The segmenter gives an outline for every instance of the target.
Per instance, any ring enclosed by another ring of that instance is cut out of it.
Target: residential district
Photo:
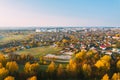
[[[4,29],[0,30],[0,80],[8,80],[7,78],[11,77],[12,78],[16,80],[42,80],[40,79],[49,80],[53,80],[57,79],[64,80],[74,80],[72,79],[79,80],[119,80],[120,78],[120,73],[119,75],[120,69],[120,28],[118,27],[64,27],[45,27],[34,27],[36,28],[14,29]]]

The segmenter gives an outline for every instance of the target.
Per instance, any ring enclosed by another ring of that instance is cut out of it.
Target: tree
[[[65,39],[62,40],[63,43],[67,43],[69,41]]]
[[[82,60],[86,54],[85,55],[85,51],[80,51],[82,52],[77,53],[75,57],[78,59],[81,59]]]
[[[34,73],[38,72],[40,65],[37,63],[33,63],[32,65],[31,63],[29,70],[33,73]]]
[[[75,77],[77,74],[78,69],[77,71],[77,65],[75,61],[71,59],[70,59],[69,63],[66,68],[68,69],[66,69],[68,73],[68,75]]]
[[[0,80],[4,80],[2,79],[5,78],[8,74],[8,70],[3,67],[4,68],[0,68]]]
[[[101,80],[109,80],[109,78],[108,74],[105,74]]]
[[[14,61],[10,61],[12,62],[7,62],[6,67],[6,69],[10,70],[8,71],[12,73],[19,71],[18,70],[19,68],[17,63]]]
[[[101,57],[101,61],[102,60],[109,62],[111,60],[111,56],[107,55],[103,55],[105,56]]]
[[[0,53],[0,64],[1,62],[3,66],[4,65],[6,64],[6,59],[4,55]]]
[[[61,64],[59,64],[57,71],[57,75],[60,76],[63,74],[63,65]]]
[[[85,54],[88,56],[89,56],[93,55],[93,51],[91,50],[90,50]]]
[[[114,73],[111,80],[119,80],[120,78],[120,74],[118,73]]]
[[[100,60],[97,61],[95,65],[96,67],[100,69],[101,68],[105,68],[107,70],[111,69],[110,68],[110,63],[111,57],[108,55],[106,55],[102,57],[101,56]]]
[[[27,73],[34,74],[39,71],[39,69],[40,65],[37,63],[30,64],[30,62],[28,62],[25,64],[24,71]]]
[[[100,60],[98,60],[95,65],[98,69],[99,68],[104,67],[104,63]]]
[[[0,68],[4,67],[3,66],[1,62],[0,64]]]
[[[89,64],[84,64],[82,68],[85,75],[89,75],[90,77],[91,74],[91,70],[92,72],[91,67]]]
[[[11,76],[7,76],[4,80],[15,80],[15,78]]]
[[[27,62],[25,65],[24,70],[26,73],[29,73],[30,69],[29,71],[30,63],[31,62]]]
[[[118,69],[119,71],[120,69],[120,60],[119,60],[116,65]]]
[[[33,76],[27,79],[28,80],[37,80],[37,77],[35,76]]]
[[[52,61],[48,67],[47,72],[52,73],[55,71],[55,63]]]

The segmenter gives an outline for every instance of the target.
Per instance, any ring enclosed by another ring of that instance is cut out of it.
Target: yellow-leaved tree
[[[77,72],[77,65],[75,61],[71,59],[70,59],[69,63],[66,67],[66,68],[68,72],[72,72],[74,74],[78,73]]]
[[[12,62],[7,62],[6,66],[6,70],[7,68],[11,74],[12,73],[17,72],[19,68],[18,64],[14,61],[10,61]]]
[[[3,67],[4,68],[0,68],[0,80],[3,80],[8,74],[8,70]]]
[[[69,41],[65,39],[62,40],[63,43],[67,43]]]
[[[95,65],[98,69],[103,68],[107,70],[111,69],[110,68],[110,63],[111,57],[108,55],[104,55],[104,56],[99,59],[101,60],[98,60],[95,64]]]
[[[3,66],[4,65],[6,64],[6,59],[4,55],[0,53],[0,64],[1,62]]]
[[[102,60],[109,62],[111,60],[111,56],[107,55],[103,55],[105,56],[101,57],[101,61]]]
[[[104,67],[104,63],[100,60],[98,60],[95,65],[98,69],[99,68]]]
[[[105,74],[101,80],[109,80],[109,78],[108,74]]]
[[[120,78],[120,73],[114,73],[111,80],[119,80]]]
[[[37,77],[35,76],[33,76],[27,79],[28,80],[37,80]]]
[[[59,64],[57,71],[57,75],[60,76],[63,74],[63,65],[61,64]]]
[[[4,67],[3,66],[1,62],[0,64],[0,68]]]
[[[91,70],[92,72],[91,67],[89,64],[84,64],[82,67],[82,69],[85,75],[91,75]]]
[[[34,63],[30,64],[30,62],[28,62],[25,64],[24,71],[27,73],[33,74],[39,71],[39,69],[40,65],[38,63]]]
[[[91,50],[90,50],[85,54],[88,56],[89,56],[93,55],[93,51]]]
[[[4,80],[15,80],[15,78],[11,76],[7,76]]]
[[[25,65],[24,70],[27,74],[28,73],[30,72],[29,68],[30,66],[30,62],[27,62]]]
[[[75,57],[78,59],[84,59],[84,57],[86,54],[86,53],[83,49],[81,52],[77,53]]]
[[[120,72],[120,60],[119,60],[116,65],[117,68]]]
[[[55,71],[56,67],[54,62],[52,61],[48,67],[47,72],[52,73]]]

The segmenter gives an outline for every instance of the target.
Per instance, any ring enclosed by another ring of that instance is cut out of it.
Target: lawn
[[[61,48],[54,47],[48,46],[43,46],[45,47],[40,47],[27,49],[15,52],[18,54],[30,54],[36,57],[45,56],[43,55],[50,54],[55,54],[59,52],[59,51],[63,49]]]
[[[0,44],[2,44],[15,40],[22,40],[28,37],[26,36],[28,35],[10,35],[8,36],[4,36],[4,37],[0,39]]]
[[[30,54],[36,57],[45,56],[43,55],[50,54],[55,54],[62,50],[62,48],[54,47],[49,46],[45,46],[43,47],[39,47],[27,49],[15,52],[18,54]],[[48,64],[46,65],[40,65],[40,70],[44,71],[47,70],[48,66]],[[19,64],[19,71],[22,72],[24,68],[24,65],[23,64]],[[56,63],[55,63],[57,67],[58,65],[59,64],[63,64],[65,67],[67,63],[57,63],[56,61]],[[48,63],[49,63],[49,62],[48,61]]]

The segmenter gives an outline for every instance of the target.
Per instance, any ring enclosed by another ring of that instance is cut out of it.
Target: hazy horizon
[[[29,27],[33,26],[38,27],[42,27],[42,26],[46,27],[65,26],[65,27],[70,26],[70,27],[83,26],[93,26],[97,27],[101,26],[119,27],[120,25],[120,4],[120,0],[0,0],[0,27]]]

